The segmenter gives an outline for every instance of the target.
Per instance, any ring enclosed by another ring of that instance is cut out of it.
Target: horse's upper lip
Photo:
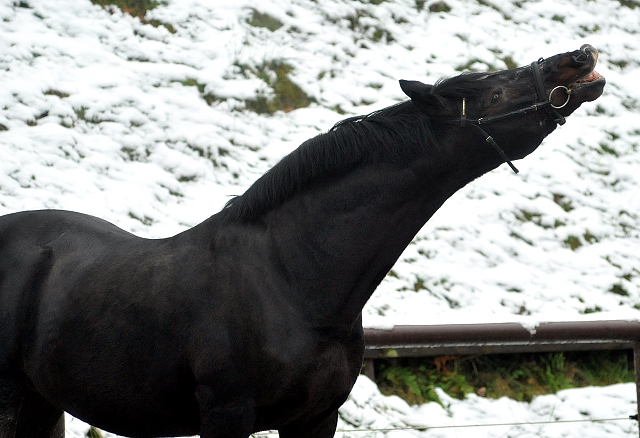
[[[599,53],[593,46],[586,44],[579,49],[582,53],[588,57],[592,57],[593,63],[590,71],[570,84],[569,83],[570,87],[580,84],[592,83],[600,79],[604,79],[602,75],[595,71],[595,67],[598,61]]]

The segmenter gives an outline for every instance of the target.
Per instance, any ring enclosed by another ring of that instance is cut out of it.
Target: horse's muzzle
[[[599,54],[597,50],[592,46],[588,44],[585,44],[581,46],[579,51],[576,51],[572,58],[575,63],[579,65],[591,62],[594,67],[597,62]]]

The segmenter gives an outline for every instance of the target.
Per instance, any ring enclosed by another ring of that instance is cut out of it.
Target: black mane
[[[459,75],[452,77],[438,80],[433,87],[432,94],[436,94],[449,99],[468,98],[477,95],[488,88],[487,81],[480,80],[487,77],[488,73],[470,72],[466,72]]]
[[[306,184],[320,176],[327,174],[346,173],[359,164],[383,158],[387,160],[402,160],[412,156],[418,150],[435,144],[428,120],[411,101],[406,101],[366,115],[352,117],[339,122],[327,132],[306,141],[261,177],[242,195],[231,199],[226,205],[222,213],[230,220],[252,220],[283,202],[301,190]]]

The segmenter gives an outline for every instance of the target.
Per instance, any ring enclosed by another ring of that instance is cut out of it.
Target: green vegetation
[[[439,1],[434,3],[429,6],[429,11],[433,13],[447,13],[451,11],[451,7],[443,1]]]
[[[349,29],[361,35],[360,39],[367,39],[376,43],[382,41],[387,43],[391,43],[396,40],[391,33],[386,29],[372,23],[375,19],[367,10],[361,9],[357,9],[354,13],[345,17],[349,24]]]
[[[583,241],[589,243],[594,243],[598,242],[598,238],[592,234],[588,230],[582,235],[582,239],[578,236],[574,235],[570,235],[563,241],[564,245],[574,251],[581,247],[583,245]]]
[[[96,427],[91,427],[88,431],[86,435],[87,438],[103,438],[103,436],[99,429],[95,428]]]
[[[259,27],[266,28],[273,32],[277,30],[283,26],[282,22],[276,18],[268,14],[259,12],[253,9],[251,17],[247,21],[248,24],[255,27]]]
[[[565,246],[569,248],[573,251],[574,251],[583,245],[579,237],[574,235],[569,235],[564,241]]]
[[[164,1],[148,0],[91,0],[93,4],[99,5],[105,8],[113,6],[120,8],[124,12],[139,18],[142,23],[149,24],[155,27],[163,26],[171,33],[176,33],[175,29],[169,24],[161,22],[157,20],[146,20],[145,18],[146,12],[166,3]]]
[[[270,93],[259,93],[255,98],[244,101],[245,109],[261,114],[272,114],[279,110],[286,112],[299,108],[306,107],[315,100],[310,97],[296,84],[290,79],[290,74],[293,70],[292,66],[281,60],[265,61],[255,67],[248,64],[235,64],[241,74],[245,77],[256,77],[266,83],[270,89]],[[225,100],[205,90],[205,85],[192,78],[188,78],[178,82],[185,86],[191,86],[196,87],[201,97],[210,105]]]
[[[539,213],[521,210],[516,213],[516,218],[522,222],[531,222],[545,229],[554,228],[558,228],[566,225],[563,221],[556,219],[552,225],[547,222],[543,221],[543,215]],[[574,251],[581,247],[585,242],[590,244],[597,243],[600,239],[588,230],[581,235],[568,235],[563,241],[564,246]],[[568,212],[574,209],[570,200],[565,199],[563,195],[554,195],[554,200],[564,211]],[[512,232],[511,236],[522,240],[530,245],[534,244],[516,232]]]
[[[62,99],[64,98],[68,98],[70,95],[67,93],[62,92],[57,90],[50,89],[46,91],[45,90],[44,95],[49,95],[56,96]]]
[[[196,87],[199,93],[201,98],[204,99],[209,106],[218,101],[223,100],[214,95],[215,94],[205,92],[205,88],[206,88],[205,84],[199,83],[196,79],[188,78],[182,81],[178,81],[184,86],[192,86]]]
[[[159,6],[161,2],[153,0],[91,0],[93,4],[96,4],[105,7],[110,5],[118,7],[124,12],[137,17],[143,20],[147,11]]]
[[[314,101],[297,85],[290,79],[289,75],[294,68],[281,60],[265,61],[257,67],[241,66],[241,68],[249,71],[267,84],[274,92],[270,95],[259,95],[254,99],[246,101],[246,109],[262,114],[272,114],[279,110],[286,112],[299,108],[306,107]]]
[[[376,382],[383,393],[389,395],[393,394],[401,397],[411,404],[417,404],[432,401],[440,402],[434,388],[439,387],[452,397],[461,398],[472,393],[491,398],[507,397],[521,401],[530,401],[537,395],[552,393],[565,389],[588,386],[601,386],[634,381],[633,362],[631,353],[627,351],[602,351],[598,352],[554,353],[473,356],[449,356],[433,358],[413,358],[393,359],[376,362]]]
[[[622,296],[627,297],[630,295],[628,291],[624,287],[621,283],[617,283],[612,286],[609,290],[609,292]]]
[[[154,222],[154,220],[146,215],[142,218],[138,216],[132,212],[129,212],[129,217],[136,220],[140,222],[144,225],[147,226],[151,226]]]
[[[636,7],[640,7],[640,1],[636,0],[619,0],[619,3],[623,6],[627,7],[631,9],[635,9]]]
[[[542,219],[542,214],[534,212],[530,212],[525,210],[520,210],[520,212],[516,213],[516,218],[522,222],[532,222],[537,225],[545,229],[553,228],[557,228],[566,225],[561,221],[555,219],[553,226],[545,224]]]
[[[605,143],[600,143],[599,145],[601,149],[602,150],[598,153],[605,154],[609,154],[618,157],[619,155],[615,148]]]
[[[455,70],[460,72],[469,71],[495,71],[500,70],[494,65],[486,62],[477,58],[473,57],[466,62],[466,63],[456,66]]]
[[[506,56],[503,60],[507,69],[514,69],[518,67],[518,65],[513,59],[511,56]]]
[[[568,199],[563,195],[559,194],[554,194],[553,197],[553,201],[561,207],[565,212],[569,212],[575,208],[572,205],[572,201]]]

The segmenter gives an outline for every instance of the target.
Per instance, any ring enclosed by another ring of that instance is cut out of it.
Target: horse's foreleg
[[[24,386],[22,382],[11,376],[4,374],[0,374],[0,438],[15,438],[18,416],[24,396]]]
[[[304,426],[291,427],[280,429],[279,434],[280,438],[333,438],[336,430],[338,418],[338,411],[335,411],[323,419],[319,420],[320,421],[310,423]]]
[[[201,428],[200,432],[201,438],[248,438],[252,431],[256,417],[255,404],[252,399],[235,397],[232,400],[222,401],[220,396],[216,396],[211,388],[206,386],[199,386],[196,391],[196,396],[200,410],[200,416]]]
[[[51,438],[64,438],[64,412],[60,409],[52,405],[36,392],[31,391],[27,391],[20,409],[16,431],[16,438],[26,437]]]

